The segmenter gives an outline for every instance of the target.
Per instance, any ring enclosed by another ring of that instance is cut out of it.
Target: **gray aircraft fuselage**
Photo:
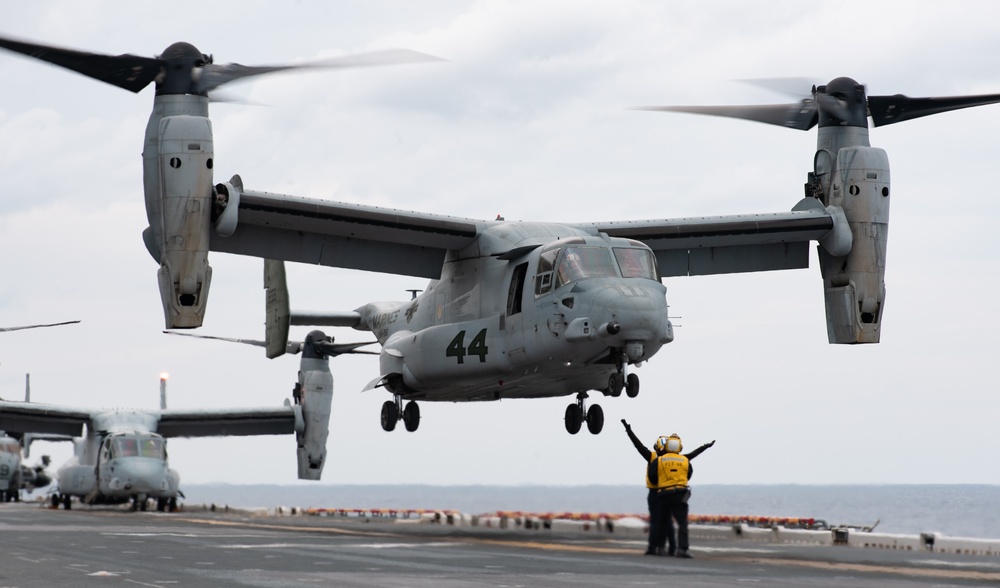
[[[380,359],[381,384],[405,398],[450,401],[552,397],[608,388],[608,378],[622,366],[645,362],[674,337],[667,313],[666,288],[659,281],[654,254],[641,242],[595,234],[561,224],[533,223],[499,223],[488,228],[470,247],[447,254],[440,280],[432,280],[425,291],[411,301],[370,303],[358,309],[362,324],[357,328],[372,331],[383,347]]]

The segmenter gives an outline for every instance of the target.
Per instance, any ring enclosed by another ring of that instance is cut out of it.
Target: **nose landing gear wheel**
[[[595,404],[588,409],[586,416],[587,427],[590,433],[595,435],[600,433],[602,431],[604,422],[604,415],[603,410],[599,405]]]
[[[577,404],[571,404],[567,406],[565,414],[565,424],[567,432],[574,435],[580,431],[583,419],[583,413],[581,407]]]
[[[634,398],[638,395],[639,391],[639,377],[635,374],[628,374],[627,379],[625,385],[625,389],[626,395],[630,398]]]
[[[381,414],[381,426],[386,432],[394,430],[396,424],[399,419],[399,413],[396,404],[393,400],[388,400],[382,405]]]
[[[410,432],[416,431],[419,425],[420,417],[419,407],[415,401],[409,401],[405,406],[402,417],[406,430]]]

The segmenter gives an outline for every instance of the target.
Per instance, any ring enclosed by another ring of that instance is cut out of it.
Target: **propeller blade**
[[[84,75],[136,93],[142,90],[160,74],[164,67],[164,62],[157,59],[125,54],[114,56],[79,51],[26,42],[0,37],[0,47],[63,67]]]
[[[196,85],[198,92],[207,92],[227,83],[254,76],[276,72],[300,69],[328,69],[364,67],[445,60],[440,58],[414,51],[402,49],[395,49],[358,54],[316,62],[293,65],[263,66],[246,66],[239,64],[227,64],[223,65],[209,64],[204,66]]]
[[[376,343],[377,342],[367,342],[355,343],[337,344],[330,342],[314,342],[324,353],[330,356],[335,356],[349,353],[360,354],[379,355],[379,352],[358,350],[358,348]]]
[[[816,100],[820,107],[824,113],[842,121],[850,120],[852,114],[848,103],[844,100],[828,94],[816,93]]]
[[[243,344],[267,348],[266,342],[261,340],[247,339],[205,335],[165,330],[163,333],[180,336],[185,336],[194,338],[216,340]],[[286,353],[293,354],[301,353],[302,347],[302,342],[289,342],[286,347]]]
[[[881,126],[931,115],[970,107],[1000,103],[1000,94],[969,96],[912,98],[900,94],[889,96],[868,96],[868,102],[869,112],[875,126]]]
[[[32,325],[15,327],[0,327],[0,332],[14,331],[27,329],[47,327],[59,326],[79,323],[78,319],[77,321],[70,321],[57,323]]]
[[[325,341],[314,341],[313,344],[322,350],[326,355],[333,356],[349,353],[378,355],[378,352],[366,351],[357,351],[358,348],[376,343],[372,342],[348,343],[338,344],[329,339]],[[214,336],[166,330],[162,333],[173,335],[237,343],[267,348],[266,341],[260,340]],[[288,341],[286,348],[286,354],[297,354],[302,352],[305,343],[301,341]]]
[[[737,81],[765,89],[799,99],[802,99],[809,95],[809,88],[816,86],[815,81],[801,77],[777,77],[775,78],[753,78],[739,79]]]
[[[817,124],[818,119],[816,103],[810,100],[804,100],[800,103],[795,104],[740,106],[649,106],[635,108],[639,110],[680,112],[743,119],[800,130],[808,130]]]

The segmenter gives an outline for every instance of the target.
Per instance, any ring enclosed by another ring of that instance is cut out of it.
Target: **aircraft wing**
[[[606,233],[611,236],[635,239],[649,245],[656,255],[661,276],[690,276],[802,268],[808,267],[810,240],[819,240],[830,234],[838,221],[826,208],[809,203],[785,213],[757,214],[593,223],[576,226]]]
[[[213,232],[209,250],[273,259],[437,279],[440,275],[446,251],[460,249],[474,241],[482,221],[453,217],[247,190],[240,193],[237,211],[238,225],[230,236],[224,237]]]
[[[281,407],[267,407],[232,409],[174,410],[164,410],[159,412],[159,423],[156,432],[164,437],[244,436],[292,434],[301,427],[301,418],[294,406],[283,406]]]
[[[90,422],[91,412],[77,409],[46,404],[8,401],[0,401],[0,430],[19,433],[43,433],[76,437],[82,436],[84,425]]]
[[[487,223],[477,220],[248,190],[240,192],[237,211],[238,225],[228,238],[212,232],[210,250],[273,259],[438,279],[446,251],[467,247]],[[838,219],[814,199],[807,198],[790,212],[650,220],[616,221],[576,224],[580,228],[643,241],[656,252],[662,276],[706,275],[809,267],[809,241],[821,239],[832,232]]]

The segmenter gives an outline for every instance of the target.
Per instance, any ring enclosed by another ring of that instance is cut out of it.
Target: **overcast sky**
[[[5,6],[0,34],[102,53],[154,56],[175,41],[189,41],[220,63],[259,65],[315,60],[361,51],[403,47],[441,56],[448,62],[266,77],[226,87],[228,93],[260,105],[213,104],[216,182],[241,173],[246,188],[482,219],[592,221],[787,211],[799,200],[815,149],[815,134],[735,120],[629,110],[637,105],[772,103],[796,100],[737,80],[800,76],[802,93],[837,76],[853,76],[874,95],[940,96],[1000,92],[1000,4],[993,2],[700,2],[486,1],[242,2],[24,2]],[[809,270],[665,280],[677,339],[640,369],[640,397],[601,400],[607,420],[603,434],[566,434],[562,417],[571,397],[472,404],[422,403],[420,431],[381,431],[379,413],[385,391],[359,392],[378,372],[377,357],[347,356],[334,359],[335,395],[324,483],[471,484],[642,484],[644,468],[618,422],[625,417],[644,440],[677,431],[689,449],[715,438],[718,444],[699,458],[694,483],[1000,483],[997,386],[1000,199],[996,187],[1000,111],[998,104],[871,130],[871,142],[889,153],[893,189],[882,341],[878,346],[827,345],[821,277],[814,255]],[[158,407],[158,374],[168,371],[171,408],[278,405],[291,394],[299,358],[265,359],[260,349],[164,335],[156,269],[139,236],[145,226],[140,153],[154,88],[135,94],[3,51],[0,67],[0,327],[79,319],[79,325],[0,334],[0,397],[19,399],[30,371],[33,400],[84,407]],[[170,440],[171,461],[184,482],[296,483],[295,441],[288,437]],[[258,259],[212,254],[213,280],[203,334],[262,338],[264,296]],[[293,309],[352,310],[371,300],[405,299],[423,280],[290,264],[289,283]],[[68,445],[38,444],[32,454],[51,453],[58,463],[72,455]],[[341,342],[366,339],[364,332],[334,331]]]

